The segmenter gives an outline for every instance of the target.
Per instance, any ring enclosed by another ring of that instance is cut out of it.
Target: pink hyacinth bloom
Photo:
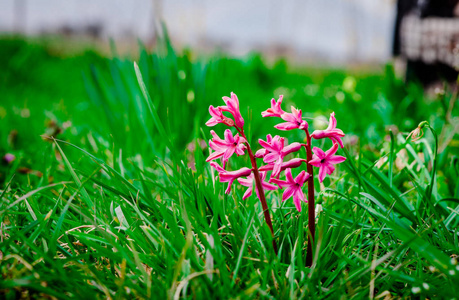
[[[315,130],[311,135],[311,137],[315,139],[330,138],[334,143],[338,143],[342,149],[343,147],[343,143],[341,139],[341,138],[345,136],[345,135],[342,130],[336,128],[337,124],[337,123],[334,112],[332,112],[330,116],[328,128],[324,130]]]
[[[260,114],[262,114],[262,117],[281,117],[281,115],[285,113],[281,108],[282,101],[283,99],[283,95],[280,95],[278,101],[276,102],[277,101],[273,98],[272,97],[271,104],[271,108],[270,108]]]
[[[297,109],[292,106],[291,109],[292,113],[285,113],[281,115],[281,118],[286,122],[273,126],[276,128],[280,130],[285,130],[283,131],[295,129],[297,128],[303,130],[308,128],[308,124],[306,121],[302,120],[302,111]]]
[[[281,171],[282,171],[288,168],[295,168],[300,167],[303,162],[307,162],[307,159],[295,158],[281,164]],[[272,171],[274,167],[274,165],[271,165],[267,164],[269,165],[264,165],[259,168],[260,173],[261,172],[266,171]]]
[[[321,149],[315,146],[312,151],[314,152],[313,158],[309,163],[314,166],[319,168],[319,181],[322,182],[327,174],[330,175],[334,172],[335,168],[333,165],[343,162],[347,159],[342,156],[334,155],[339,148],[337,143],[334,143],[330,149],[325,152]]]
[[[225,96],[223,99],[226,105],[227,106],[221,106],[222,111],[224,111],[228,112],[232,114],[234,118],[236,126],[240,128],[243,128],[244,124],[244,120],[241,115],[239,107],[239,102],[237,96],[232,91],[231,93],[231,98]]]
[[[210,165],[216,169],[219,174],[220,183],[221,182],[227,182],[229,183],[227,188],[225,191],[226,194],[229,194],[231,190],[232,183],[237,179],[241,177],[245,177],[250,176],[250,175],[252,171],[251,169],[245,167],[235,171],[227,171],[217,163],[215,162],[211,162]]]
[[[251,173],[246,179],[240,178],[237,179],[240,184],[249,188],[246,191],[243,196],[243,200],[244,200],[252,195],[253,186],[255,182],[254,178],[255,178],[253,173]],[[266,172],[259,172],[261,178],[262,186],[264,190],[275,190],[279,188],[276,185],[265,182]],[[256,194],[258,198],[260,198],[259,193],[257,188],[255,187]]]
[[[246,148],[247,147],[243,144],[247,141],[242,137],[240,137],[238,133],[234,136],[228,128],[224,133],[224,140],[220,138],[212,129],[211,132],[213,139],[209,141],[209,145],[215,152],[211,153],[205,162],[208,162],[218,158],[222,157],[223,168],[229,159],[235,152],[238,156],[243,155]]]
[[[272,164],[273,168],[272,177],[277,177],[281,170],[281,166],[283,162],[284,157],[291,153],[295,152],[301,149],[302,144],[296,142],[284,147],[284,138],[280,138],[279,136],[275,136],[270,143],[264,141],[260,139],[259,141],[260,145],[266,149],[267,151],[263,158],[263,161],[268,164]]]
[[[212,117],[206,123],[207,126],[211,127],[216,125],[220,123],[222,123],[226,125],[231,127],[234,126],[234,121],[230,119],[223,115],[223,111],[221,107],[216,107],[216,108],[211,105],[209,108],[209,112]]]
[[[311,174],[304,172],[306,171],[301,171],[297,177],[293,180],[291,169],[286,169],[285,173],[286,175],[286,181],[281,180],[277,179],[273,179],[270,181],[278,185],[282,188],[286,187],[286,188],[283,194],[282,201],[284,201],[293,196],[293,200],[296,207],[299,212],[301,212],[301,202],[299,201],[307,202],[303,193],[302,188],[304,184],[309,178]]]

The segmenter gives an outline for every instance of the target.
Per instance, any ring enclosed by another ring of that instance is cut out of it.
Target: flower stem
[[[313,260],[313,254],[312,250],[314,242],[315,232],[315,208],[314,187],[313,166],[308,163],[312,160],[311,138],[308,129],[305,129],[307,140],[306,150],[307,154],[307,171],[310,175],[308,182],[308,224],[309,230],[307,251],[306,260],[306,267],[311,267]]]
[[[247,150],[251,161],[252,167],[252,171],[253,171],[260,202],[261,202],[265,219],[265,221],[269,228],[271,233],[272,239],[272,243],[275,254],[278,254],[277,242],[276,244],[273,227],[269,210],[265,196],[264,189],[263,190],[261,179],[256,161],[247,139],[242,128],[240,131],[236,126],[236,128],[241,135],[246,141]]]

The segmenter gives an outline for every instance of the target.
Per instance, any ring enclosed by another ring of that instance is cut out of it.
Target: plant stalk
[[[240,131],[236,126],[236,128],[241,135],[246,141],[247,150],[251,161],[252,167],[252,171],[253,171],[260,202],[261,202],[265,219],[265,221],[269,228],[271,233],[272,239],[272,243],[275,254],[278,254],[277,242],[276,244],[275,237],[272,222],[269,210],[265,196],[264,189],[263,190],[261,179],[256,161],[247,139],[242,128]]]
[[[308,182],[308,228],[309,226],[308,242],[306,258],[306,267],[311,267],[313,262],[313,248],[315,233],[315,208],[314,185],[313,166],[309,163],[312,159],[311,138],[308,129],[304,129],[307,139],[306,151],[307,155],[307,171],[310,175]]]

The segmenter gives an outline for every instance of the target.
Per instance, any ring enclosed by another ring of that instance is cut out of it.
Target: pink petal
[[[250,178],[250,175],[247,179],[239,178],[237,180],[240,184],[244,186],[249,187],[253,185],[253,178]]]
[[[223,156],[223,152],[213,152],[213,154],[212,152],[206,160],[206,162],[208,162],[218,158],[222,156]]]
[[[326,153],[321,149],[317,147],[314,147],[312,150],[317,157],[321,159],[325,158],[326,157]]]
[[[291,184],[285,181],[277,179],[278,178],[273,178],[269,180],[271,181],[269,182],[276,184],[282,188],[285,187],[291,186]]]
[[[230,181],[226,190],[225,191],[226,194],[229,194],[231,192],[231,188],[233,181]]]
[[[228,146],[226,145],[222,145],[217,143],[213,140],[210,140],[209,143],[210,148],[214,150],[215,151],[221,152],[225,152]]]
[[[324,166],[322,166],[321,168],[320,166],[319,173],[319,181],[322,183],[326,175],[326,171]]]
[[[343,143],[340,137],[331,137],[329,138],[333,140],[332,141],[339,144],[341,148],[345,148],[344,147]]]
[[[282,153],[284,156],[289,154],[293,152],[296,152],[300,150],[302,146],[302,144],[295,142],[291,144],[282,149]]]
[[[286,168],[285,175],[288,183],[289,182],[291,184],[295,184],[295,182],[292,176],[291,170],[289,167],[287,170]]]
[[[284,201],[291,197],[295,192],[297,188],[295,187],[297,186],[289,186],[284,192],[283,194],[282,201]]]
[[[270,151],[275,151],[272,146],[271,143],[266,142],[260,139],[259,140],[259,144],[264,148]]]
[[[209,119],[205,124],[207,124],[205,125],[211,127],[216,125],[220,123],[217,119],[213,118]]]
[[[296,123],[285,122],[285,123],[278,124],[274,126],[274,128],[285,131],[295,129],[299,127]]]
[[[329,158],[328,157],[327,162],[334,164],[336,164],[344,162],[346,159],[345,157],[341,156],[333,156]]]
[[[269,164],[267,165],[260,166],[259,171],[263,171],[264,172],[273,170],[274,167],[271,163],[271,165]]]
[[[231,131],[228,129],[226,129],[224,133],[225,141],[229,144],[235,143],[234,142],[234,138]]]
[[[239,106],[239,103],[237,95],[235,93],[231,92],[231,98],[237,107]]]
[[[333,142],[333,146],[330,149],[325,152],[325,153],[327,157],[329,156],[333,156],[331,155],[335,154],[339,147],[338,144],[334,143]]]
[[[300,130],[304,130],[308,128],[308,123],[306,121],[302,121],[300,125],[299,124],[299,128]]]
[[[336,128],[337,124],[336,118],[335,117],[335,113],[333,112],[330,114],[329,123],[327,130],[330,130]]]
[[[326,172],[329,176],[330,175],[335,171],[335,167],[332,165],[330,164],[326,166]]]
[[[218,136],[215,132],[216,131],[211,130],[210,132],[213,138],[213,142],[220,146],[226,146],[229,144],[226,142]]]
[[[283,99],[283,95],[279,95],[279,99],[278,99],[277,103],[275,103],[276,108],[278,108],[281,112],[282,110],[281,111],[281,106]],[[275,98],[271,99],[274,100],[274,99]]]
[[[278,160],[279,156],[279,154],[277,153],[270,153],[266,155],[265,155],[263,159],[264,162],[270,164],[271,164]]]
[[[261,158],[265,156],[268,151],[265,149],[261,149],[259,150],[255,153],[255,157],[257,158]]]
[[[246,191],[243,196],[243,200],[244,200],[251,196],[252,195],[252,191],[253,189],[252,184]]]
[[[309,178],[310,175],[303,170],[304,171],[301,171],[299,175],[295,178],[295,182],[299,184],[301,186],[303,185],[305,181]]]
[[[304,196],[304,195],[301,189],[297,189],[293,197],[293,200],[296,207],[299,212],[301,212],[301,201],[306,202]]]
[[[295,108],[296,107],[291,106],[291,110],[292,114],[295,118],[296,121],[301,120],[302,112],[302,111]]]
[[[315,130],[311,135],[312,138],[317,139],[321,139],[326,137],[326,132],[322,130]]]
[[[293,197],[293,201],[298,212],[301,212],[301,203],[299,198],[297,196],[296,198],[296,193]]]
[[[297,189],[294,196],[295,196],[300,200],[304,202],[308,202],[306,200],[303,192],[302,189],[298,188],[300,189]]]
[[[234,146],[232,147],[228,147],[226,151],[224,152],[223,159],[224,161],[228,161],[229,159],[234,153],[236,149],[236,147]]]
[[[307,160],[299,158],[295,158],[283,163],[282,165],[282,169],[291,168],[296,168],[300,166],[303,162],[307,162]]]
[[[279,187],[273,184],[268,183],[263,181],[262,184],[263,188],[267,190],[277,190],[278,188]]]
[[[226,170],[219,165],[219,164],[215,162],[212,162],[210,163],[211,167],[212,167],[218,171],[216,172],[226,172]]]
[[[278,161],[274,164],[273,169],[273,171],[271,177],[278,177],[281,171],[281,167],[282,161]]]
[[[297,120],[295,116],[293,114],[289,113],[285,113],[281,115],[281,118],[286,121],[288,122],[295,123],[296,125]]]
[[[240,155],[244,155],[244,152],[246,148],[246,146],[242,144],[239,144],[236,148],[236,152],[238,156]]]
[[[320,167],[322,163],[321,164],[321,159],[319,158],[315,155],[314,155],[313,159],[308,163],[316,167]]]

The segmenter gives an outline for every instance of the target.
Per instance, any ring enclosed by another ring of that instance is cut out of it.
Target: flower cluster
[[[230,193],[233,182],[237,180],[240,184],[248,188],[244,194],[243,199],[249,198],[252,194],[254,183],[256,187],[256,194],[260,200],[264,201],[264,191],[269,190],[284,189],[282,200],[284,201],[292,197],[297,210],[301,212],[301,201],[307,202],[303,189],[304,185],[308,180],[312,180],[313,175],[303,170],[293,179],[292,170],[299,167],[304,163],[319,168],[318,178],[321,183],[327,175],[331,175],[335,169],[334,165],[342,162],[346,159],[341,156],[335,155],[339,147],[343,147],[342,138],[344,134],[342,130],[336,128],[336,121],[334,113],[331,114],[328,128],[324,130],[316,130],[309,136],[308,122],[302,119],[302,110],[291,107],[291,112],[284,112],[281,107],[283,96],[281,95],[278,100],[272,99],[270,108],[260,114],[264,117],[277,117],[285,121],[273,127],[283,131],[297,129],[305,131],[309,143],[303,144],[295,142],[290,144],[285,143],[285,138],[278,135],[274,136],[267,134],[266,140],[258,139],[262,148],[253,155],[244,133],[244,120],[240,112],[238,98],[233,92],[230,97],[223,97],[225,106],[214,107],[210,106],[209,110],[211,118],[205,125],[212,126],[221,123],[236,129],[237,133],[234,136],[230,129],[225,130],[223,140],[212,129],[211,134],[213,138],[209,142],[209,146],[213,151],[206,161],[218,172],[220,182],[228,182],[228,186],[225,192]],[[303,146],[311,151],[311,139],[322,139],[327,137],[333,142],[333,146],[326,152],[317,147],[312,148],[313,155],[310,159],[294,158],[284,161],[288,155],[299,151]],[[234,171],[229,171],[225,168],[230,157],[235,153],[239,156],[247,153],[251,156],[252,168],[245,167]],[[258,168],[254,158],[262,159],[265,164]],[[224,115],[225,112],[231,113],[232,118]],[[213,160],[221,158],[221,165]],[[284,171],[285,180],[279,179]],[[270,175],[267,182],[268,171]]]

